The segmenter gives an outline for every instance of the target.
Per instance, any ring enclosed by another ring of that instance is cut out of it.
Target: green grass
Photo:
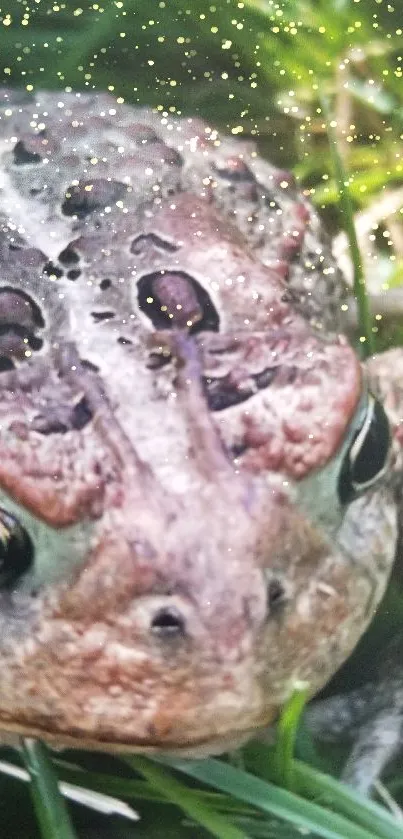
[[[22,741],[22,750],[26,767],[29,773],[31,781],[30,785],[35,812],[39,823],[43,839],[75,839],[75,835],[63,796],[59,792],[57,777],[55,773],[46,747],[40,742],[25,737]]]
[[[86,760],[78,755],[52,756],[43,745],[27,739],[23,741],[21,754],[31,778],[31,792],[42,839],[86,839],[86,827],[91,823],[91,815],[80,819],[75,815],[77,829],[73,827],[58,785],[60,781],[119,798],[138,809],[145,824],[135,824],[119,819],[124,837],[137,836],[140,826],[147,836],[160,835],[158,825],[173,825],[177,838],[192,836],[212,836],[218,839],[242,839],[246,837],[301,836],[301,831],[325,839],[403,839],[403,827],[382,807],[361,797],[336,780],[308,763],[295,758],[290,743],[294,743],[304,696],[303,692],[293,697],[283,713],[280,725],[282,734],[274,747],[257,741],[250,744],[238,755],[239,760],[219,759],[194,760],[150,759],[138,755],[122,759],[92,758],[93,763],[100,762],[98,771],[93,771]],[[100,835],[106,839],[121,835],[106,817]],[[285,777],[288,781],[288,790],[283,785]],[[159,817],[155,825],[155,814],[159,810]],[[17,822],[15,836],[20,835]],[[74,814],[77,807],[69,806]]]
[[[105,817],[96,835],[101,837],[161,836],[161,825],[179,838],[211,836],[220,839],[244,839],[248,837],[297,837],[306,832],[324,839],[403,839],[403,826],[381,806],[360,796],[311,764],[306,746],[304,762],[294,756],[296,735],[305,695],[303,690],[293,696],[282,714],[279,725],[280,734],[274,746],[255,740],[232,758],[198,760],[150,759],[138,755],[122,758],[88,756],[72,753],[60,756],[50,753],[42,744],[29,739],[22,740],[21,752],[11,759],[17,768],[23,760],[31,778],[30,788],[41,839],[87,839],[87,828],[99,819],[88,809],[86,815],[74,805],[67,807],[60,790],[82,788],[126,802],[140,812],[141,822],[135,824],[124,817]],[[9,839],[20,836],[21,818],[26,825],[26,801],[14,822],[15,833],[7,832]],[[99,805],[99,799],[87,796],[90,806]],[[115,806],[114,810],[124,813],[123,806]]]

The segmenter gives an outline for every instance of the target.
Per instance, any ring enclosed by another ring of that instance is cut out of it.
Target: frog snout
[[[196,648],[203,650],[210,640],[218,658],[224,658],[228,655],[239,654],[247,638],[251,644],[265,624],[270,613],[279,609],[284,592],[281,582],[273,578],[268,582],[265,573],[256,567],[249,575],[241,573],[227,580],[228,585],[221,579],[200,581],[198,586],[185,590],[173,584],[172,591],[164,594],[152,593],[134,598],[129,613],[145,643],[157,644],[162,650],[167,643],[171,651]]]

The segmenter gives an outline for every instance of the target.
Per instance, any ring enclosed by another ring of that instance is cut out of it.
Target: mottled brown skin
[[[120,106],[107,96],[43,94],[16,100],[5,90],[0,125],[3,179],[0,255],[0,505],[19,519],[33,542],[36,557],[30,569],[0,593],[0,728],[40,735],[57,743],[203,754],[226,749],[271,721],[301,679],[314,694],[348,655],[370,619],[383,592],[393,558],[396,535],[395,507],[389,486],[380,481],[345,511],[337,499],[337,472],[364,401],[365,385],[359,362],[347,341],[338,335],[344,289],[313,211],[294,186],[291,177],[259,159],[252,145],[224,139],[198,121],[177,120]]]

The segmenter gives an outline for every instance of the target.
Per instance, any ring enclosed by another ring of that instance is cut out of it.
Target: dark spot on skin
[[[44,266],[43,269],[43,273],[49,276],[55,276],[59,278],[63,276],[63,270],[56,266],[52,261],[48,261]]]
[[[168,639],[185,635],[185,622],[183,617],[177,609],[176,607],[168,606],[158,610],[151,621],[151,629],[153,633],[165,639],[166,637]]]
[[[203,383],[204,383],[208,406],[211,411],[218,412],[241,403],[250,397],[253,393],[252,389],[242,390],[235,387],[229,376],[225,376],[218,379],[204,378]]]
[[[87,401],[85,397],[82,398],[74,407],[72,415],[72,427],[76,430],[80,430],[86,426],[93,418],[93,414]]]
[[[113,311],[98,311],[100,312],[92,311],[91,315],[95,322],[102,322],[114,318],[115,314]]]
[[[231,452],[234,458],[234,459],[238,458],[244,454],[248,447],[245,443],[241,443],[237,444],[234,444],[231,448]]]
[[[115,203],[127,193],[127,187],[124,183],[103,178],[85,181],[81,181],[77,184],[70,185],[65,194],[65,199],[62,204],[62,213],[68,217],[75,216],[82,218],[97,210],[102,210],[107,206]]]
[[[297,304],[299,299],[300,299],[300,295],[297,296],[294,290],[292,289],[287,289],[281,296],[281,302],[287,304],[293,305]]]
[[[166,252],[173,253],[179,249],[178,246],[153,233],[141,234],[132,241],[130,249],[132,253],[137,255],[144,251],[148,250],[150,246],[155,247]]]
[[[252,396],[259,390],[264,389],[270,385],[277,374],[279,369],[277,366],[272,368],[267,368],[256,374],[247,376],[244,386],[234,384],[231,373],[225,376],[218,378],[207,377],[203,381],[207,400],[210,410],[215,411],[220,411],[238,404],[240,404]]]
[[[140,309],[148,316],[156,329],[178,328],[187,329],[191,335],[204,330],[219,331],[219,319],[218,314],[206,290],[193,278],[184,272],[164,271],[158,271],[141,278],[138,284],[138,301]]]
[[[253,174],[245,162],[239,157],[228,158],[228,160],[222,165],[213,165],[214,171],[221,177],[229,181],[238,183],[241,182],[254,182],[255,179]]]
[[[0,356],[0,373],[7,372],[11,370],[15,369],[15,366],[11,359],[5,356]]]
[[[284,369],[283,370],[283,374],[284,376],[283,380],[284,384],[288,384],[289,385],[294,383],[298,378],[300,374],[300,370],[295,366],[291,365]]]
[[[147,368],[151,370],[158,370],[160,369],[171,361],[171,355],[168,351],[167,353],[157,352],[150,352],[150,354],[147,363]]]
[[[103,278],[99,284],[99,285],[102,291],[106,291],[107,290],[112,286],[112,282],[109,278],[105,278],[104,280]]]
[[[253,381],[254,380],[259,390],[268,387],[272,382],[279,368],[272,367],[274,368],[267,368],[257,374],[253,376]]]
[[[226,336],[226,340],[220,345],[214,346],[209,346],[209,353],[214,356],[218,356],[225,355],[229,352],[237,350],[238,342],[236,337],[232,339],[230,336]]]
[[[99,373],[99,367],[91,362],[87,359],[81,359],[81,365],[86,369],[90,371],[95,373]]]
[[[78,269],[72,269],[67,272],[67,278],[70,280],[74,281],[80,277],[82,272]]]
[[[263,200],[265,205],[270,211],[274,213],[278,210],[280,209],[280,205],[278,203],[275,199],[273,194],[268,193],[263,196]]]
[[[80,257],[76,250],[70,245],[69,245],[60,253],[58,258],[61,264],[68,266],[71,265],[76,264],[80,261]]]
[[[81,430],[92,420],[93,414],[85,398],[84,396],[75,406],[65,405],[49,405],[45,415],[40,414],[36,416],[31,424],[31,428],[42,435],[59,434],[63,434],[70,430]]]
[[[50,414],[46,416],[39,415],[34,418],[31,424],[32,429],[38,433],[44,435],[44,436],[54,434],[65,434],[69,429],[67,422],[65,422],[57,416],[51,416]]]
[[[29,151],[25,146],[23,141],[18,141],[13,149],[13,160],[14,164],[18,166],[22,165],[33,164],[37,164],[42,162],[42,158],[39,154]]]
[[[286,592],[283,583],[278,578],[273,578],[268,582],[267,593],[267,601],[269,614],[273,614],[284,605],[286,598]]]

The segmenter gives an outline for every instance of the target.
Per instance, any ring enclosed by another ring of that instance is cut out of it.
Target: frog
[[[201,118],[136,107],[101,92],[3,90],[0,96],[0,629],[0,730],[5,737],[39,737],[52,746],[202,757],[235,748],[272,723],[297,687],[314,697],[352,651],[377,610],[393,565],[398,537],[398,506],[392,476],[398,454],[382,398],[344,329],[349,293],[318,215],[291,175],[260,157],[254,140],[222,135]]]

